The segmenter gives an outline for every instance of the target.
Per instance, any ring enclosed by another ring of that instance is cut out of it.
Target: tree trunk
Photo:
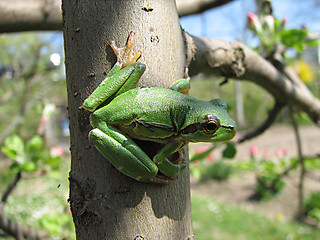
[[[155,184],[138,182],[118,172],[90,143],[87,136],[91,128],[89,121],[89,113],[79,108],[84,100],[98,85],[115,62],[115,57],[107,42],[114,39],[117,45],[123,47],[130,31],[136,31],[135,45],[134,50],[142,50],[143,54],[140,61],[146,64],[147,69],[140,82],[139,86],[154,86],[167,87],[173,82],[182,77],[184,72],[185,58],[183,39],[174,1],[146,1],[142,0],[130,1],[105,0],[86,1],[66,0],[62,2],[68,95],[68,106],[70,118],[71,146],[70,203],[76,230],[77,239],[137,239],[194,239],[191,220],[189,174],[187,170],[181,173],[175,182],[164,186]],[[148,144],[147,148],[154,147]]]

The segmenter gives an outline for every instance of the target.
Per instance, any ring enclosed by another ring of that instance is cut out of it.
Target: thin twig
[[[253,138],[256,137],[261,134],[271,126],[274,122],[278,114],[283,107],[283,104],[276,102],[274,106],[269,112],[268,118],[258,127],[250,132],[246,134],[238,139],[237,143],[241,143]]]
[[[24,226],[7,218],[4,216],[3,207],[4,207],[2,201],[0,204],[0,227],[3,231],[11,236],[15,237],[18,240],[28,239],[33,240],[41,240],[46,238],[50,235],[49,234],[48,232],[42,231],[37,232],[26,226]]]
[[[289,109],[289,111],[295,135],[298,153],[298,162],[300,166],[299,184],[298,187],[298,206],[297,217],[299,220],[303,220],[303,208],[304,190],[304,179],[306,171],[305,167],[305,163],[302,150],[301,137],[299,133],[298,126],[294,116],[294,113],[291,106]]]
[[[44,239],[48,236],[49,236],[48,232],[43,231],[39,232],[37,232],[33,230],[29,227],[27,227],[15,222],[10,219],[6,218],[4,214],[4,206],[9,196],[17,185],[17,184],[22,178],[22,173],[20,170],[15,176],[11,183],[8,186],[1,199],[0,206],[0,227],[3,231],[9,235],[14,237],[18,240],[29,239],[33,239],[37,240]]]
[[[14,189],[21,178],[21,171],[19,171],[16,175],[12,182],[9,184],[1,199],[1,202],[4,204],[6,201],[8,197],[13,190]]]

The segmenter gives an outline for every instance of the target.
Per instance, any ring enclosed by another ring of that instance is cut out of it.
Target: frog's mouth
[[[205,130],[206,126],[202,126],[205,124],[203,123],[193,123],[180,131],[179,134],[184,138],[191,142],[195,141],[196,142],[203,141],[203,142],[224,141],[232,139],[235,134],[236,130],[235,132],[236,127],[232,126],[227,126],[221,125],[217,126],[214,130],[208,131]],[[234,132],[235,133],[231,136],[232,135],[230,134]],[[217,136],[221,135],[221,137]]]
[[[203,123],[196,122],[194,123],[189,125],[180,131],[181,134],[184,135],[192,134],[199,130],[203,130]]]
[[[190,125],[181,130],[180,133],[184,135],[191,134],[195,133],[195,132],[200,130],[205,132],[204,129],[204,123],[194,123]],[[220,125],[219,126],[214,132],[210,132],[210,134],[214,134],[219,128],[223,128],[228,129],[231,131],[232,131],[236,128],[232,126],[228,126]]]

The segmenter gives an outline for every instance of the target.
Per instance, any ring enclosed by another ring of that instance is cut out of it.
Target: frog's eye
[[[220,121],[215,115],[211,114],[208,114],[204,116],[204,120],[203,129],[205,133],[212,134],[220,127]]]

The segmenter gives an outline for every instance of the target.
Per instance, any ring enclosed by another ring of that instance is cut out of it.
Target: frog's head
[[[213,142],[226,141],[230,140],[235,136],[237,128],[235,121],[231,119],[227,112],[227,105],[224,100],[220,99],[214,99],[209,101],[210,107],[203,109],[204,111],[195,118],[196,120],[184,128],[181,132],[181,136],[185,139],[190,142]]]

